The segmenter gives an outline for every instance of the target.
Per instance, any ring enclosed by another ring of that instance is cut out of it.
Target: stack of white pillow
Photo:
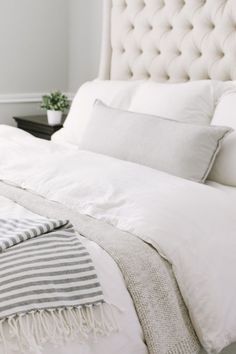
[[[176,84],[163,84],[151,82],[133,81],[128,82],[124,81],[102,81],[96,80],[87,83],[82,86],[77,93],[74,99],[68,116],[63,128],[52,136],[53,141],[59,143],[80,145],[87,128],[93,111],[94,103],[97,99],[114,108],[166,118],[177,121],[199,125],[210,126],[208,125],[226,126],[236,129],[236,85],[232,82],[218,82],[207,80]],[[210,174],[209,179],[222,184],[236,186],[236,133],[234,132],[224,138],[222,146],[216,159]]]
[[[236,187],[236,122],[236,84],[235,89],[227,90],[220,98],[217,105],[211,124],[221,126],[229,126],[235,130],[232,133],[224,139],[223,143],[212,169],[210,174],[208,178],[211,180],[222,184]]]

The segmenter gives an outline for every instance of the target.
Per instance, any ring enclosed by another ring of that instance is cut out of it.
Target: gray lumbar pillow
[[[80,149],[86,150],[102,154],[148,166],[161,171],[198,182],[204,182],[208,175],[214,162],[216,156],[220,148],[222,139],[231,131],[231,128],[219,126],[202,126],[190,124],[149,115],[119,110],[111,108],[105,105],[100,101],[95,101],[92,114],[86,130],[82,138]]]

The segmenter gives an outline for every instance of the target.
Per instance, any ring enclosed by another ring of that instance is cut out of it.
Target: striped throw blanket
[[[90,255],[85,247],[80,241],[71,224],[67,221],[39,218],[37,219],[0,219],[0,339],[4,344],[7,353],[13,336],[17,339],[18,347],[23,353],[29,349],[34,353],[40,353],[40,348],[45,342],[49,341],[57,345],[76,336],[86,338],[91,333],[105,335],[117,328],[109,305],[105,304],[102,290]]]

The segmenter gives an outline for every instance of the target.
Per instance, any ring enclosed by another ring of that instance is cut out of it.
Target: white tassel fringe
[[[17,351],[23,353],[28,353],[41,354],[44,343],[51,343],[55,346],[59,346],[69,341],[74,341],[77,337],[82,343],[92,335],[95,341],[99,335],[106,336],[119,330],[115,317],[113,305],[101,303],[100,304],[76,307],[32,311],[28,313],[16,315],[0,320],[0,342],[4,345],[5,354],[9,354],[13,351]]]

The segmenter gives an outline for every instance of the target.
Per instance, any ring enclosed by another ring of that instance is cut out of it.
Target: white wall
[[[65,92],[75,92],[82,83],[97,76],[99,63],[102,14],[102,0],[0,0],[0,123],[13,124],[12,116],[28,114],[41,113],[39,103],[30,103],[26,102],[18,103],[4,103],[6,99],[23,95],[23,101],[27,101],[28,94],[39,94],[59,89]]]
[[[98,71],[100,56],[101,28],[102,30],[102,0],[70,0],[70,17],[69,40],[69,65],[68,88],[70,92],[75,92],[82,83],[88,80],[93,79],[98,76]]]
[[[67,82],[67,54],[68,8],[66,0],[0,0],[0,72],[0,93],[42,92],[42,90],[49,90],[54,87],[66,88]]]

